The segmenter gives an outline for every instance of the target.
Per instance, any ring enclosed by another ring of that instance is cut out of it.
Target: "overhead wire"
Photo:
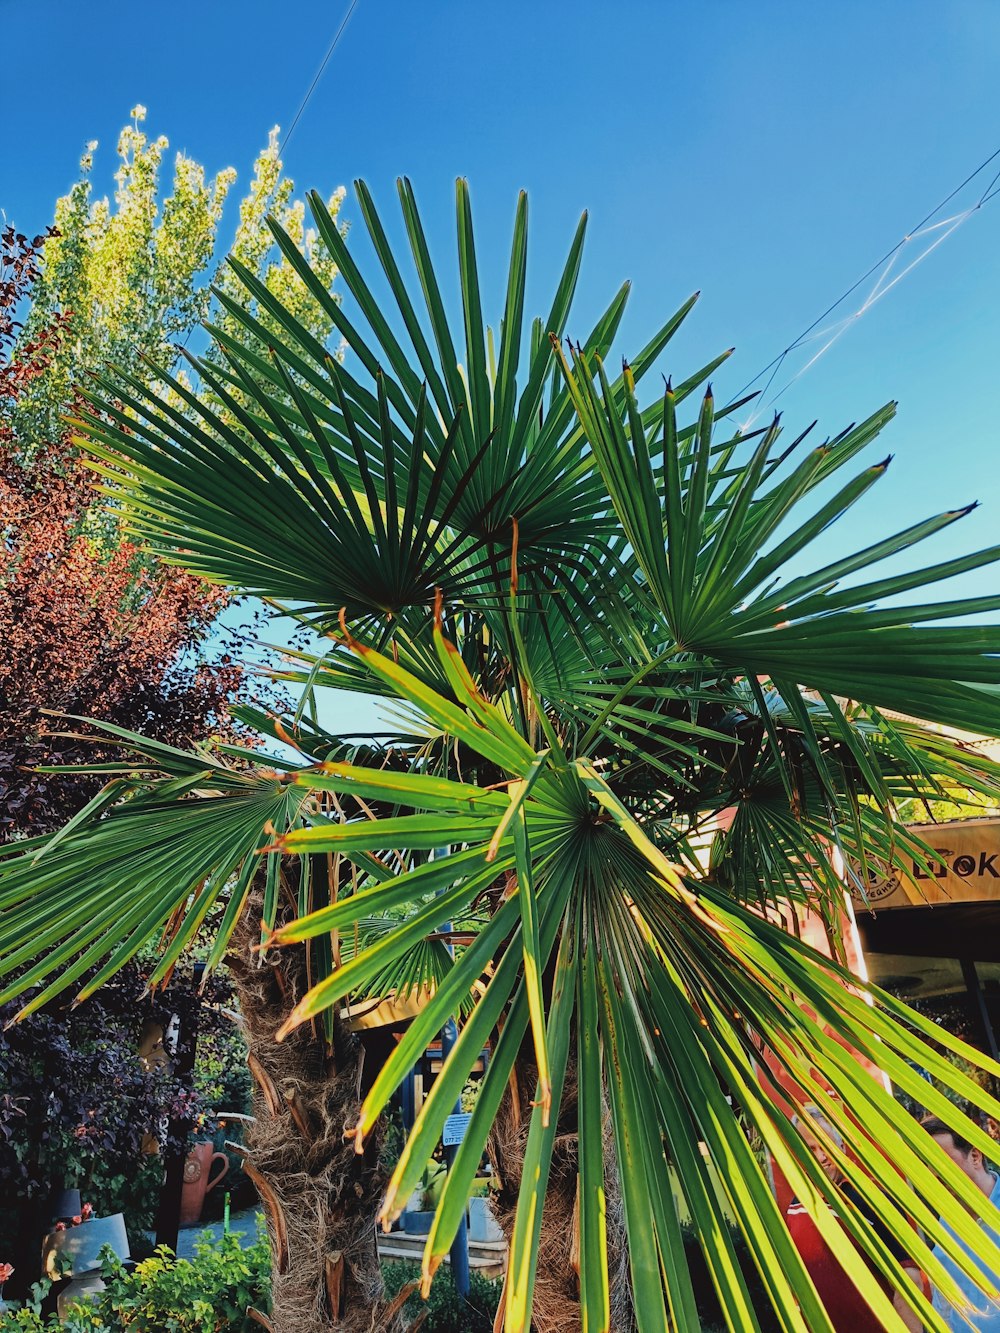
[[[313,79],[306,92],[281,145],[281,149],[286,149],[340,41],[357,5],[358,0],[351,0],[349,7],[326,52],[319,66]]]
[[[953,232],[1000,192],[1000,168],[994,175],[975,203],[965,210],[935,222],[931,221],[1000,155],[1000,146],[863,273],[744,386],[736,396],[740,397],[766,376],[763,386],[757,393],[757,405],[743,427],[748,429],[766,408],[774,404],[843,334],[855,322],[946,240]],[[791,354],[808,343],[828,339],[771,398],[767,396],[782,366]],[[859,307],[849,315],[830,325],[819,327],[852,295],[877,273],[876,282]],[[907,245],[937,231],[941,232],[920,254],[888,281],[898,258]]]
[[[279,133],[275,148],[276,154],[287,150],[290,141],[321,80],[357,6],[359,0],[352,0],[328,47],[294,115],[288,131],[282,139]],[[258,184],[256,194],[252,201],[255,206],[261,199],[264,189],[265,182],[263,178]],[[188,329],[183,341],[179,346],[182,351],[186,347],[197,325]]]

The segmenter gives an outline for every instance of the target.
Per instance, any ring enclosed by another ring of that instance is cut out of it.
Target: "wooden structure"
[[[865,958],[872,981],[891,987],[909,1000],[966,992],[978,1018],[984,1050],[998,1058],[996,1028],[1000,1019],[1000,817],[990,817],[914,826],[914,830],[936,853],[930,876],[911,860],[908,873],[873,878],[864,895],[855,890],[853,904]]]

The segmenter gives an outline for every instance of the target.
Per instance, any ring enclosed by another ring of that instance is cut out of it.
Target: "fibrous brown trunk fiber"
[[[532,1324],[533,1333],[570,1333],[581,1328],[579,1297],[579,1223],[577,1203],[578,1145],[578,1111],[575,1057],[571,1054],[560,1105],[552,1163],[545,1198],[540,1232]],[[529,1054],[521,1052],[491,1135],[488,1152],[500,1185],[493,1209],[507,1239],[511,1240],[536,1085],[536,1068]],[[612,1333],[632,1333],[635,1327],[622,1206],[609,1115],[605,1117],[605,1182],[611,1324]]]
[[[254,1079],[253,1122],[247,1134],[248,1156],[243,1166],[260,1191],[272,1245],[272,1311],[263,1325],[278,1333],[394,1333],[403,1327],[393,1303],[385,1300],[376,1245],[375,1220],[387,1180],[378,1159],[381,1135],[374,1133],[360,1156],[344,1133],[356,1123],[360,1101],[385,1057],[372,1043],[367,1046],[338,1017],[332,1053],[306,1023],[279,1044],[273,1036],[307,988],[305,947],[294,947],[271,953],[263,963],[249,950],[254,936],[248,926],[230,965],[237,990],[249,1048],[248,1061]]]

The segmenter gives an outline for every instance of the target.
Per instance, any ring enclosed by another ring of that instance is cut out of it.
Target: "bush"
[[[163,1173],[163,1158],[147,1149],[183,1146],[169,1138],[171,1121],[191,1119],[194,1139],[214,1136],[217,1149],[232,1129],[218,1129],[217,1110],[245,1112],[250,1108],[245,1042],[237,1025],[222,1013],[234,1000],[225,976],[212,976],[200,1004],[186,976],[154,995],[147,994],[147,972],[139,962],[127,965],[113,980],[76,1008],[70,990],[9,1030],[0,1046],[0,1192],[6,1204],[0,1212],[0,1254],[16,1263],[18,1286],[34,1277],[28,1249],[17,1241],[29,1238],[32,1250],[46,1228],[45,1202],[54,1188],[78,1187],[99,1216],[124,1212],[132,1254],[138,1257],[149,1253],[145,1232],[154,1225]],[[196,1003],[200,1014],[194,1072],[177,1075],[154,1054],[148,1065],[138,1058],[140,1039],[151,1029],[168,1027],[172,1013],[181,1013],[186,1032]],[[251,1185],[240,1175],[238,1159],[231,1159],[228,1189],[248,1203],[256,1197]],[[25,997],[0,1008],[0,1027],[12,1019]],[[210,1202],[221,1214],[223,1191]]]
[[[47,1279],[31,1287],[29,1296],[25,1302],[9,1302],[0,1313],[0,1333],[13,1333],[18,1330],[22,1333],[46,1333],[46,1330],[62,1328],[54,1316],[47,1320],[43,1319],[41,1312],[42,1302],[48,1294],[51,1284]]]
[[[487,1279],[473,1271],[470,1276],[470,1292],[467,1300],[459,1297],[450,1268],[442,1267],[435,1277],[428,1300],[424,1302],[417,1291],[410,1297],[402,1309],[411,1322],[426,1310],[428,1314],[421,1326],[421,1333],[492,1333],[494,1318],[501,1294],[501,1282]],[[412,1263],[395,1262],[382,1265],[387,1294],[394,1295],[408,1282],[420,1278],[420,1265]]]
[[[206,1010],[202,1015],[193,1074],[194,1088],[203,1104],[217,1112],[249,1113],[251,1108],[251,1077],[246,1062],[247,1052],[246,1042],[237,1023],[219,1016],[217,1021],[209,1021],[211,1016]],[[214,983],[218,1003],[235,1004],[224,969]]]
[[[683,1235],[685,1255],[688,1265],[702,1329],[707,1333],[721,1332],[727,1325],[697,1234],[689,1227],[685,1227]],[[779,1333],[780,1326],[761,1278],[748,1251],[745,1240],[736,1228],[730,1227],[730,1236],[736,1256],[746,1280],[750,1300],[759,1321],[762,1333]]]
[[[135,1328],[136,1333],[248,1333],[256,1326],[247,1316],[248,1308],[267,1310],[269,1303],[271,1249],[262,1235],[251,1246],[242,1249],[238,1235],[229,1234],[214,1241],[205,1238],[196,1244],[194,1260],[177,1259],[163,1246],[154,1256],[138,1264],[130,1274],[115,1259],[109,1259],[105,1269],[106,1289],[87,1312],[91,1322],[80,1322],[79,1330]],[[67,1326],[76,1333],[76,1327],[71,1323]]]
[[[231,1234],[214,1241],[206,1239],[197,1243],[194,1260],[177,1259],[165,1246],[129,1271],[106,1249],[103,1275],[107,1287],[92,1302],[75,1306],[63,1322],[53,1315],[44,1320],[39,1311],[49,1284],[38,1284],[30,1301],[0,1317],[0,1333],[120,1333],[123,1329],[140,1333],[251,1333],[260,1326],[246,1316],[249,1307],[264,1311],[269,1307],[270,1252],[266,1237],[261,1236],[250,1246],[242,1249],[238,1236]]]
[[[165,1068],[144,1068],[137,1053],[144,1023],[168,1020],[166,1001],[144,999],[145,978],[136,966],[128,966],[108,985],[74,1009],[70,991],[8,1030],[0,1049],[0,1187],[6,1203],[0,1215],[0,1253],[12,1257],[21,1278],[28,1278],[27,1250],[15,1248],[29,1234],[32,1247],[48,1227],[43,1205],[53,1189],[77,1186],[99,1216],[124,1211],[133,1243],[154,1218],[163,1164],[142,1152],[149,1140],[164,1142],[164,1127],[173,1116],[198,1109],[190,1081],[176,1078]],[[0,1026],[14,1018],[19,1001],[0,1007]]]

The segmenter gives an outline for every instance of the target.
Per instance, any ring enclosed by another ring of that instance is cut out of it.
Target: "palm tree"
[[[867,1219],[819,1169],[794,1122],[757,1079],[764,1047],[802,1101],[822,1099],[853,1153],[825,1148],[946,1297],[958,1294],[930,1245],[968,1265],[946,1221],[997,1271],[1000,1255],[968,1218],[973,1188],[853,1055],[857,1051],[985,1152],[992,1142],[941,1088],[998,1117],[1000,1104],[947,1061],[941,1046],[1000,1076],[999,1067],[847,970],[837,958],[844,899],[841,862],[862,886],[871,862],[925,864],[931,850],[894,818],[899,799],[996,788],[998,767],[943,735],[940,727],[1000,733],[1000,628],[966,620],[1000,606],[999,597],[900,605],[900,596],[996,560],[1000,548],[894,575],[868,572],[968,513],[952,510],[814,568],[806,548],[886,475],[888,463],[854,464],[894,414],[892,405],[818,446],[784,445],[778,420],[758,432],[729,426],[741,402],[685,408],[728,354],[642,404],[637,389],[695,302],[689,299],[612,380],[604,367],[628,298],[621,288],[586,339],[563,349],[585,232],[581,220],[546,318],[525,322],[527,202],[520,196],[499,333],[484,326],[468,188],[456,189],[461,333],[455,334],[409,183],[398,187],[416,295],[364,184],[357,202],[381,272],[366,277],[316,195],[310,205],[353,301],[340,307],[276,224],[275,240],[348,344],[342,366],[239,264],[247,299],[219,298],[250,339],[215,329],[218,356],[194,362],[209,396],[167,375],[169,402],[123,376],[102,379],[79,423],[85,447],[125,525],[164,560],[279,607],[323,639],[322,652],[289,652],[276,674],[302,687],[300,708],[280,722],[243,710],[267,747],[202,746],[187,753],[117,731],[124,755],[99,799],[55,837],[13,847],[0,865],[0,972],[33,1009],[99,965],[90,991],[152,938],[162,938],[161,982],[202,928],[214,932],[210,966],[233,955],[259,1091],[251,1163],[268,1207],[275,1252],[275,1330],[354,1329],[399,1318],[380,1298],[371,1223],[396,1217],[419,1178],[485,1042],[492,1058],[425,1246],[424,1287],[448,1251],[489,1136],[510,1215],[504,1329],[565,1327],[571,1299],[584,1329],[699,1329],[680,1218],[689,1213],[730,1328],[759,1328],[746,1274],[755,1269],[782,1329],[831,1328],[774,1200],[759,1145],[781,1170],[886,1328],[903,1327],[889,1294],[902,1291],[930,1329],[945,1330]],[[376,1149],[383,1110],[427,1042],[457,1013],[465,1020],[383,1194]],[[402,1039],[362,1061],[347,1018],[354,998],[416,988],[422,1000]],[[330,735],[315,704],[328,691],[374,693],[395,707],[396,728],[376,738]],[[834,946],[831,961],[782,926],[781,913],[802,906],[822,916]],[[567,1280],[536,1282],[541,1252]]]

